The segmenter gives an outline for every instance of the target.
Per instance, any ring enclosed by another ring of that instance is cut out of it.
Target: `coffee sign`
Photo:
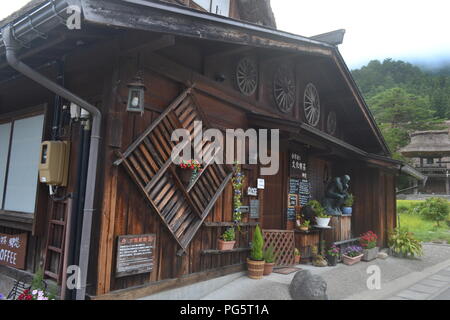
[[[25,269],[25,263],[27,243],[27,236],[26,232],[21,234],[12,235],[4,234],[0,234],[0,265],[4,265],[18,269]]]
[[[121,277],[152,272],[153,268],[153,259],[156,234],[145,234],[143,235],[135,235],[119,236],[118,241],[117,255],[116,272],[116,277]]]

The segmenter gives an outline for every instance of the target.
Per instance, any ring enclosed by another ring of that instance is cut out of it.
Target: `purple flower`
[[[4,295],[0,293],[0,300],[4,300],[5,298],[5,296]]]

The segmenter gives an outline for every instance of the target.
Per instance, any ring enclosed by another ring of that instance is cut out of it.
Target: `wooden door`
[[[285,229],[286,227],[287,187],[287,161],[288,161],[286,152],[280,152],[280,165],[278,174],[270,176],[264,176],[265,182],[262,216],[261,220],[263,229]]]

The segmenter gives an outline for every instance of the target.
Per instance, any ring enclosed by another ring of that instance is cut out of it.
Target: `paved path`
[[[430,276],[399,292],[388,300],[450,300],[450,266],[443,269]]]
[[[427,287],[434,283],[437,289],[430,293],[434,298],[444,299],[450,295],[449,291],[445,289],[443,282],[448,280],[450,264],[450,246],[446,245],[424,244],[424,256],[420,259],[403,259],[391,257],[385,260],[377,259],[371,262],[362,262],[352,266],[348,266],[341,264],[335,267],[318,268],[310,266],[298,265],[304,269],[308,269],[315,274],[321,275],[327,283],[328,287],[327,292],[330,299],[335,300],[345,299],[352,300],[375,300],[388,299],[396,296],[401,291],[407,290],[414,285],[424,281],[421,285],[426,287],[415,286],[411,291],[421,293],[425,290],[433,290]],[[207,300],[212,299],[262,300],[279,300],[291,299],[288,288],[294,274],[288,275],[273,274],[261,280],[253,280],[243,276],[202,297]],[[368,269],[372,265],[379,266],[381,273],[381,290],[371,290],[367,289]],[[398,299],[408,299],[399,295]],[[438,281],[439,278],[439,285],[430,281]]]

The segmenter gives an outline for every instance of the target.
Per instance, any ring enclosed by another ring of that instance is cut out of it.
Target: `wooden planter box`
[[[265,261],[256,261],[248,259],[247,260],[248,276],[252,279],[260,279],[262,278],[264,273]]]
[[[347,265],[352,265],[357,263],[360,262],[363,256],[363,254],[360,255],[355,257],[350,257],[345,255],[341,256],[343,257],[343,263]]]
[[[365,261],[371,261],[377,258],[378,252],[379,252],[379,248],[377,247],[370,249],[364,249],[363,254],[362,260]]]

